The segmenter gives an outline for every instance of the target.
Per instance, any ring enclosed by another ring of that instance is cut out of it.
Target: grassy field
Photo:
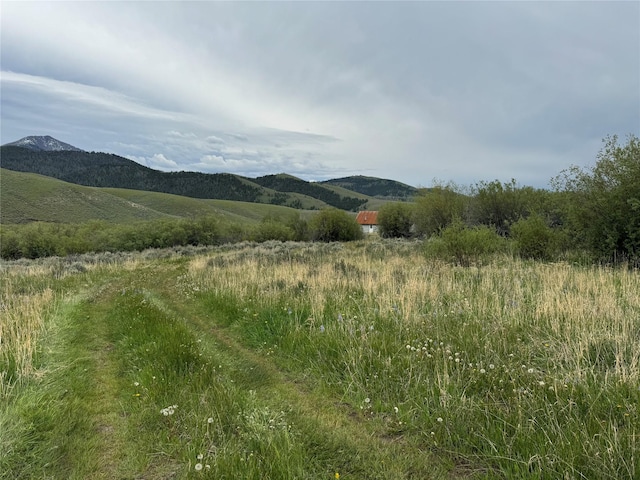
[[[523,479],[640,479],[640,274],[633,270],[537,263],[501,258],[481,267],[459,267],[424,258],[420,243],[371,240],[349,244],[272,243],[92,256],[0,263],[0,478],[39,478],[392,479]]]

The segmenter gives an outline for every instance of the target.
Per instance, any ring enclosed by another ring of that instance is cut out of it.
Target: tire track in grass
[[[112,473],[116,471],[126,446],[122,445],[117,434],[122,428],[122,421],[117,412],[114,393],[113,366],[104,334],[103,315],[105,288],[94,286],[61,299],[51,320],[47,336],[42,342],[41,369],[37,379],[20,393],[11,407],[15,420],[14,440],[8,472],[0,472],[0,478],[63,478],[76,479],[93,478],[97,479],[116,478]]]
[[[92,405],[94,432],[98,446],[96,453],[96,467],[91,478],[101,479],[132,478],[139,470],[129,433],[131,417],[123,404],[122,380],[119,369],[116,346],[111,336],[110,327],[110,318],[117,297],[123,284],[127,284],[129,275],[121,274],[111,280],[109,285],[84,306],[84,311],[94,338],[91,350],[94,363],[92,374],[98,400]]]
[[[309,456],[309,463],[323,471],[323,478],[336,472],[342,472],[343,478],[360,478],[373,479],[404,478],[427,479],[468,477],[451,473],[451,466],[437,459],[418,445],[400,436],[392,437],[383,435],[361,417],[360,413],[336,398],[329,395],[307,378],[292,372],[284,372],[268,357],[245,346],[231,329],[220,325],[225,323],[224,318],[216,320],[216,316],[225,316],[226,312],[212,311],[199,300],[185,300],[176,284],[180,271],[152,284],[154,299],[164,310],[171,310],[188,324],[205,343],[204,347],[221,352],[235,364],[243,387],[256,391],[262,402],[277,410],[289,410],[302,437],[302,441]]]
[[[68,432],[69,442],[76,446],[70,452],[71,478],[88,478],[101,479],[132,478],[136,463],[131,461],[132,451],[127,432],[130,419],[122,404],[122,394],[114,345],[109,336],[109,317],[119,285],[126,281],[126,276],[116,275],[96,291],[83,295],[88,298],[79,302],[73,306],[69,316],[71,320],[67,328],[73,350],[62,349],[67,358],[86,358],[86,366],[81,370],[70,371],[65,373],[66,381],[79,384],[75,391],[76,398],[67,400],[70,405],[81,404],[82,408],[74,414],[86,416],[87,427],[82,430]]]
[[[144,409],[135,409],[137,396],[131,394],[132,385],[128,386],[122,372],[122,346],[118,343],[126,339],[114,331],[114,312],[121,308],[121,291],[137,281],[135,272],[102,272],[91,288],[78,291],[61,302],[55,315],[43,355],[43,372],[41,380],[22,395],[17,401],[16,414],[20,416],[23,427],[23,444],[16,451],[16,458],[12,462],[15,467],[11,473],[0,472],[0,478],[39,479],[43,478],[70,479],[178,478],[179,467],[174,457],[157,454],[152,458],[149,445],[153,442],[139,433],[144,429]],[[153,412],[160,410],[153,405]]]
[[[274,412],[285,411],[297,434],[294,438],[305,453],[304,478],[329,478],[339,471],[342,478],[382,479],[393,478],[448,478],[447,467],[404,438],[382,436],[352,408],[322,391],[300,374],[284,372],[269,358],[243,345],[242,340],[230,329],[213,320],[224,313],[209,310],[202,302],[181,297],[175,283],[181,269],[180,263],[155,262],[135,272],[118,273],[103,279],[105,287],[91,293],[91,299],[68,304],[63,314],[66,322],[56,359],[60,369],[52,380],[54,393],[68,392],[53,401],[52,408],[62,409],[68,417],[76,417],[78,422],[55,429],[48,442],[50,446],[62,444],[64,450],[53,463],[52,478],[195,478],[193,469],[199,453],[197,424],[192,417],[205,410],[197,404],[217,401],[209,386],[198,380],[198,371],[173,378],[175,383],[163,390],[161,400],[150,391],[139,399],[130,395],[136,371],[128,366],[127,347],[135,348],[125,327],[129,315],[134,329],[148,325],[149,345],[155,343],[154,320],[165,322],[176,336],[196,345],[202,357],[201,365],[222,363],[227,372],[217,387],[230,390],[229,397],[251,391],[258,408]],[[160,405],[162,401],[179,403],[176,415],[160,425]],[[223,430],[233,430],[236,417],[231,415],[221,419]],[[242,403],[236,410],[241,413],[255,407]],[[134,362],[142,371],[146,368],[142,359]],[[231,432],[231,441],[238,441]],[[282,478],[303,478],[289,475]]]

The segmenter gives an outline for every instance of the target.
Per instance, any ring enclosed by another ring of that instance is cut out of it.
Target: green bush
[[[598,259],[608,261],[622,260],[640,263],[640,138],[630,134],[625,145],[619,144],[617,136],[611,136],[604,139],[604,146],[598,155],[596,164],[590,170],[574,166],[564,171],[552,181],[557,191],[564,193],[565,207],[568,220],[566,228],[574,238],[574,246],[587,248]]]
[[[413,205],[402,202],[387,203],[381,207],[378,214],[378,222],[381,236],[387,238],[407,238],[411,236],[413,223]]]
[[[2,259],[36,258],[93,252],[116,251],[139,251],[149,248],[165,248],[190,245],[218,245],[231,238],[238,241],[238,236],[243,236],[244,232],[228,232],[223,229],[217,219],[212,217],[204,217],[195,219],[163,219],[133,224],[111,224],[100,221],[92,221],[82,224],[63,225],[38,222],[25,225],[2,226],[0,234],[0,255]],[[271,232],[272,238],[280,239],[286,229],[285,240],[291,239],[293,232],[282,224],[279,233]]]
[[[554,258],[557,253],[558,238],[555,232],[546,223],[543,218],[538,215],[533,215],[525,219],[522,219],[513,224],[511,228],[511,234],[515,242],[519,255],[524,258],[546,260]]]
[[[20,240],[18,234],[12,231],[8,231],[5,229],[0,230],[0,258],[8,260],[12,260],[20,258],[23,256],[20,244]]]
[[[431,236],[437,234],[444,228],[453,223],[456,218],[462,218],[468,198],[462,192],[461,188],[451,183],[446,185],[437,185],[429,189],[424,189],[420,191],[420,195],[416,198],[413,219],[417,235]]]
[[[293,214],[286,220],[285,225],[293,231],[293,241],[309,241],[309,229],[308,222],[299,215],[301,214]]]
[[[260,242],[264,242],[269,240],[290,241],[294,239],[294,231],[286,225],[274,219],[268,219],[261,222],[253,231],[250,237],[252,241]]]
[[[470,228],[466,227],[461,220],[457,220],[451,225],[443,229],[438,239],[425,242],[425,252],[427,256],[443,258],[463,266],[467,266],[484,262],[490,256],[497,253],[508,252],[509,246],[508,241],[496,233],[494,229],[486,226],[481,226]]]
[[[322,210],[316,214],[312,218],[310,222],[310,234],[313,241],[333,242],[338,241],[351,241],[358,240],[363,238],[363,232],[355,217],[342,210],[331,208]]]

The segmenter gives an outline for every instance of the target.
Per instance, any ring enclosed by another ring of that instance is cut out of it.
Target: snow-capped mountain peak
[[[48,135],[46,136],[27,136],[17,141],[6,144],[8,146],[16,146],[38,151],[83,151],[83,150],[69,144],[60,141]]]

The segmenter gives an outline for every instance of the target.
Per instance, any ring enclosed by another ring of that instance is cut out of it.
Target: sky
[[[1,1],[0,144],[31,135],[49,135],[85,150],[115,153],[155,169],[234,173],[250,177],[286,172],[312,182],[358,174],[391,179],[419,187],[451,182],[463,186],[495,180],[548,189],[550,179],[572,165],[588,168],[594,164],[606,135],[640,136],[640,2],[515,1],[315,2],[57,2]]]

